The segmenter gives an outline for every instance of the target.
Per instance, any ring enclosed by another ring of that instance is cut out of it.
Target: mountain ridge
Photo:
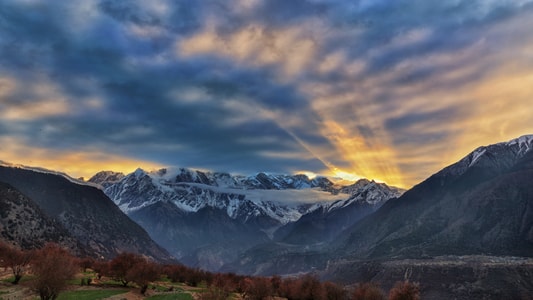
[[[479,147],[455,163],[434,174],[393,200],[385,202],[381,207],[348,227],[327,245],[306,252],[297,247],[287,247],[281,243],[269,246],[271,250],[267,253],[259,248],[244,254],[236,261],[223,267],[225,271],[243,270],[247,273],[259,275],[281,274],[285,268],[296,272],[306,272],[320,269],[325,278],[339,278],[338,274],[343,274],[347,280],[362,279],[356,273],[334,266],[339,265],[356,265],[371,261],[406,259],[415,258],[430,259],[435,256],[450,255],[503,255],[533,257],[533,185],[530,180],[533,176],[533,135],[527,135],[505,142]],[[310,254],[313,258],[308,265],[292,258]]]
[[[120,208],[148,231],[153,238],[186,264],[203,267],[215,271],[225,263],[237,258],[236,254],[261,243],[265,243],[295,231],[289,227],[305,215],[321,209],[325,214],[342,209],[356,202],[361,202],[353,206],[355,211],[361,208],[360,216],[368,213],[380,206],[386,200],[399,196],[403,190],[367,180],[361,180],[350,186],[337,186],[325,177],[311,179],[304,175],[275,175],[262,172],[250,176],[232,175],[226,173],[208,172],[179,168],[147,172],[141,169],[126,175],[117,181],[109,182],[101,179],[114,175],[109,173],[100,173],[91,178],[92,182],[105,185],[104,191]],[[221,236],[226,236],[227,232],[232,232],[229,236],[239,237],[229,244]],[[280,229],[286,225],[288,229],[282,235]],[[203,220],[200,224],[195,218]]]
[[[4,182],[14,187],[37,205],[44,214],[60,223],[72,237],[76,239],[85,249],[87,253],[100,257],[110,258],[124,251],[140,253],[157,260],[170,262],[174,260],[166,251],[155,243],[142,228],[121,212],[119,208],[99,189],[89,184],[78,184],[60,175],[47,172],[38,172],[24,168],[0,166],[0,182]]]
[[[56,242],[68,248],[74,253],[78,255],[87,255],[81,246],[58,221],[50,217],[40,209],[38,205],[15,188],[7,183],[0,182],[0,237],[24,249],[32,249],[41,248],[47,242]]]

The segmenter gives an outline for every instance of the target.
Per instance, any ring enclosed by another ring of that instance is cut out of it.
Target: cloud
[[[196,55],[213,55],[218,57],[230,59],[235,62],[246,66],[259,68],[273,66],[281,69],[284,76],[280,81],[285,81],[299,74],[308,68],[316,54],[316,49],[319,42],[316,37],[320,32],[309,32],[310,27],[322,28],[312,23],[321,23],[321,20],[313,19],[304,23],[283,28],[270,28],[259,23],[253,23],[232,32],[218,33],[216,24],[212,24],[199,33],[177,43],[177,54],[186,58]]]
[[[125,157],[121,155],[117,155],[107,152],[103,152],[99,149],[86,149],[83,151],[61,151],[44,148],[38,148],[19,139],[8,137],[0,137],[0,141],[3,153],[2,157],[4,161],[15,164],[19,164],[34,167],[40,167],[45,166],[52,170],[60,170],[68,174],[88,179],[98,172],[104,170],[112,170],[127,173],[133,172],[136,168],[141,167],[148,170],[161,168],[161,165],[151,162]]]
[[[38,149],[42,152],[26,152],[40,163],[66,168],[53,153],[62,153],[72,161],[109,161],[99,155],[105,153],[129,166],[134,164],[173,165],[246,173],[262,171],[281,172],[304,171],[331,174],[350,174],[408,187],[458,159],[477,146],[508,139],[530,132],[533,57],[532,1],[324,1],[320,0],[270,1],[251,0],[217,1],[129,1],[96,0],[57,2],[35,1],[3,1],[0,7],[0,138],[21,146],[6,148],[3,155],[19,160],[15,149]]]

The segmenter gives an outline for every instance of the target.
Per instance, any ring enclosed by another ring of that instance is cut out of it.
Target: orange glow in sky
[[[477,147],[509,140],[533,132],[533,2],[528,0],[492,1],[445,1],[428,5],[426,1],[240,1],[215,5],[197,2],[186,9],[170,1],[120,1],[120,5],[98,5],[99,1],[9,1],[0,5],[0,160],[10,163],[41,167],[87,178],[104,169],[128,173],[139,167],[146,169],[175,166],[243,174],[262,172],[318,174],[352,180],[367,178],[404,188],[409,188],[463,157]]]

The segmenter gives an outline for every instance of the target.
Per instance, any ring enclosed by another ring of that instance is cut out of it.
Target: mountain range
[[[238,258],[243,252],[257,245],[275,241],[291,241],[300,236],[298,244],[312,244],[326,241],[337,233],[338,229],[352,224],[363,216],[372,212],[389,199],[399,196],[404,190],[367,180],[361,180],[350,186],[339,186],[323,176],[311,179],[304,175],[279,175],[260,173],[250,176],[233,175],[178,168],[147,172],[141,169],[127,175],[107,171],[96,174],[88,182],[101,185],[105,193],[130,217],[145,228],[154,240],[166,248],[177,258],[186,264],[214,271]],[[310,229],[306,224],[318,224],[319,218],[322,224],[313,230],[313,234],[303,235],[303,231]]]
[[[98,173],[87,182],[81,182],[65,175],[40,169],[31,169],[3,164],[0,169],[0,237],[27,248],[34,248],[50,240],[59,242],[81,255],[113,256],[122,251],[133,251],[163,261],[173,261],[171,255],[188,265],[215,271],[225,271],[258,275],[314,273],[322,278],[347,283],[377,281],[387,290],[399,279],[420,282],[423,297],[434,299],[528,299],[533,291],[533,136],[526,135],[510,141],[479,147],[455,163],[441,170],[407,191],[363,178],[348,186],[339,185],[325,177],[309,178],[304,175],[279,175],[264,173],[246,176],[178,168],[170,168],[153,171],[138,170],[128,175],[107,171]]]
[[[347,283],[356,282],[377,281],[389,289],[397,279],[406,279],[421,282],[423,294],[430,295],[430,299],[449,299],[451,294],[456,299],[527,299],[533,290],[531,279],[533,268],[533,171],[533,134],[502,143],[479,147],[462,159],[438,172],[392,201],[388,201],[377,210],[348,227],[327,245],[307,249],[279,243],[261,246],[247,251],[236,261],[225,266],[222,270],[264,275],[316,271],[324,278]]]
[[[120,211],[118,207],[98,188],[87,184],[83,184],[64,175],[37,169],[30,169],[3,164],[0,168],[0,201],[2,208],[0,230],[2,237],[24,248],[37,248],[50,241],[59,242],[68,247],[75,253],[96,257],[111,258],[124,251],[139,253],[163,262],[169,262],[174,261],[173,257],[150,238],[146,231]]]

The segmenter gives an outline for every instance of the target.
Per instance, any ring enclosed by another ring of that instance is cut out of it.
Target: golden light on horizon
[[[376,140],[371,141],[347,129],[340,124],[332,120],[323,122],[323,134],[334,146],[343,159],[350,164],[350,169],[343,169],[336,166],[329,167],[329,172],[334,176],[340,177],[351,181],[363,178],[372,179],[401,187],[406,187],[401,174],[395,164],[395,153],[393,149]]]
[[[10,146],[4,147],[3,153],[1,161],[15,165],[22,165],[28,167],[37,167],[64,173],[74,178],[78,178],[82,177],[86,180],[101,171],[108,170],[128,174],[140,167],[149,170],[158,169],[164,167],[156,163],[143,161],[111,154],[95,151],[82,152],[66,151],[58,151],[46,149],[39,149],[32,147],[23,146],[20,144],[7,143],[4,137],[0,142]]]
[[[361,179],[361,177],[355,174],[350,173],[342,170],[340,170],[337,168],[335,168],[332,175],[335,177],[341,178],[341,179],[354,182],[360,179]]]

